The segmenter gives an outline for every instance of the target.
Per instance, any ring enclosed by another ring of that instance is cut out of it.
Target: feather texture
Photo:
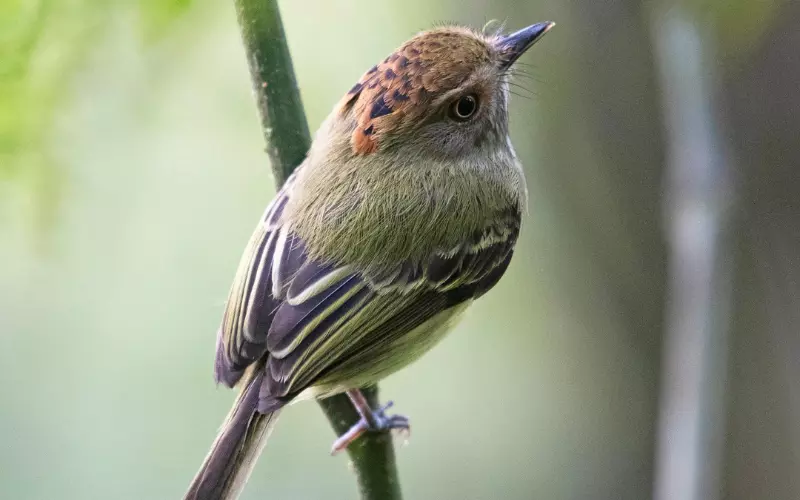
[[[258,412],[257,408],[260,388],[264,377],[263,370],[253,368],[249,371],[241,392],[223,425],[207,456],[185,495],[183,500],[230,500],[238,497],[251,473],[257,459],[278,417],[278,412]]]
[[[217,340],[215,378],[226,385],[243,385],[236,404],[186,498],[234,498],[240,490],[281,407],[296,399],[325,396],[371,384],[410,363],[438,342],[471,303],[495,285],[508,267],[519,232],[521,212],[528,201],[523,172],[508,136],[508,66],[553,24],[543,22],[508,37],[449,26],[418,34],[362,76],[322,124],[302,165],[291,175],[262,217],[247,246],[231,288]],[[452,114],[466,96],[474,105],[469,117]]]
[[[316,396],[333,393],[374,382],[413,361],[437,342],[467,304],[493,286],[508,266],[519,230],[520,214],[516,206],[494,218],[483,230],[474,232],[453,248],[443,248],[422,259],[398,261],[395,265],[356,269],[351,265],[311,258],[304,243],[291,229],[282,212],[295,188],[295,180],[292,176],[269,207],[249,242],[230,293],[218,342],[216,378],[227,385],[233,385],[249,365],[260,359],[265,359],[265,376],[260,389],[259,410],[272,411],[304,392]]]
[[[394,130],[406,123],[417,123],[433,101],[442,94],[459,86],[471,76],[475,68],[490,63],[493,51],[492,38],[476,31],[457,26],[450,26],[431,33],[426,33],[409,40],[381,62],[368,70],[343,98],[339,105],[340,112],[346,112],[352,108],[358,120],[351,137],[352,151],[357,154],[373,154],[379,148],[381,139],[388,130]]]

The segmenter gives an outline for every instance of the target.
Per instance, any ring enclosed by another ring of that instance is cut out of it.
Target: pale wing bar
[[[291,178],[270,206],[247,247],[230,294],[219,335],[215,371],[217,380],[231,386],[237,382],[246,368],[255,361],[267,356],[267,377],[261,391],[262,407],[271,407],[291,398],[321,378],[334,379],[338,370],[344,373],[373,354],[379,357],[380,346],[388,345],[448,308],[480,296],[495,284],[508,266],[519,229],[519,215],[516,211],[499,215],[493,224],[454,249],[436,253],[423,263],[404,262],[380,275],[363,275],[348,267],[316,262],[308,258],[304,243],[279,222],[291,188]]]

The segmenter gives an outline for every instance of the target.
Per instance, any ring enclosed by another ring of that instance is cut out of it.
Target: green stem
[[[281,185],[302,161],[312,141],[295,77],[292,63],[276,0],[234,0],[252,79],[268,153],[277,187]],[[389,433],[370,433],[362,436],[347,449],[352,462],[362,500],[401,500],[401,495],[392,439]],[[336,434],[340,435],[357,422],[358,415],[345,394],[319,401]],[[378,406],[377,386],[365,389],[364,393],[373,408]]]
[[[291,173],[303,160],[311,144],[311,139],[297,84],[291,59],[276,0],[234,0],[249,66],[268,154],[277,186],[281,186]]]
[[[347,450],[358,478],[359,491],[362,499],[400,500],[402,496],[396,464],[392,436],[389,432],[364,434],[348,447]],[[346,395],[339,395],[319,401],[337,435],[341,435],[352,427],[354,423],[358,421],[359,416]],[[377,385],[361,390],[373,409],[379,406]]]

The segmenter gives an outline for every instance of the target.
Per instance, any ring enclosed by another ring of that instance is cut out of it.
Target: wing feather
[[[407,362],[404,358],[419,355],[413,350],[431,343],[426,339],[447,324],[463,305],[483,294],[497,282],[507,268],[519,230],[519,213],[515,209],[501,215],[481,233],[473,235],[457,247],[436,252],[425,262],[400,262],[394,267],[376,272],[359,272],[350,266],[311,260],[305,246],[281,217],[293,184],[291,177],[266,212],[249,243],[230,293],[218,339],[216,378],[228,385],[235,384],[249,364],[265,358],[266,377],[260,393],[263,406],[287,400],[311,386],[354,382],[359,374],[376,376]]]

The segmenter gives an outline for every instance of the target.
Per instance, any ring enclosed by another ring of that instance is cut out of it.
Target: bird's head
[[[460,27],[444,27],[421,33],[408,41],[381,62],[368,70],[340,101],[318,131],[303,167],[298,172],[293,193],[283,214],[315,257],[357,264],[367,267],[425,258],[435,250],[454,248],[468,235],[483,230],[494,216],[525,208],[528,194],[522,171],[508,137],[508,88],[510,73],[516,60],[554,25],[544,21],[509,35],[487,34]]]
[[[551,22],[542,22],[508,35],[488,34],[461,27],[443,27],[421,33],[409,40],[381,62],[369,69],[341,100],[332,118],[345,125],[338,130],[348,136],[350,152],[355,155],[370,155],[390,152],[452,159],[507,145],[507,106],[510,72],[516,60],[555,25]]]

